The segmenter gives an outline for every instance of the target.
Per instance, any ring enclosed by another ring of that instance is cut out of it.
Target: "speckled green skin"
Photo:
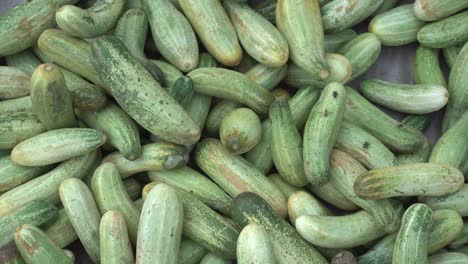
[[[230,215],[230,207],[233,199],[227,195],[222,189],[203,175],[188,167],[175,168],[177,169],[158,171],[150,171],[149,176],[152,181],[159,183],[163,183],[187,192],[196,197],[207,205],[214,209],[219,211],[225,215]]]
[[[377,169],[361,174],[356,180],[354,184],[354,190],[359,197],[366,199],[379,199],[391,197],[424,195],[425,196],[439,196],[454,193],[462,187],[464,182],[463,174],[457,169],[452,166],[424,163],[403,165],[396,167]]]
[[[0,196],[0,216],[4,216],[13,212],[32,201],[39,200],[49,201],[55,203],[59,202],[58,188],[61,182],[69,178],[81,178],[85,176],[93,163],[97,156],[97,152],[93,151],[84,155],[65,161],[49,172],[43,175],[14,188]]]
[[[271,149],[271,122],[268,118],[262,122],[262,135],[259,142],[248,152],[245,155],[246,160],[257,169],[264,174],[269,173],[273,166],[273,161]]]
[[[448,195],[436,197],[420,197],[420,201],[426,203],[430,207],[435,210],[444,209],[448,209],[453,210],[459,213],[462,217],[468,216],[468,206],[466,202],[468,195],[468,185],[464,184],[457,192]]]
[[[228,264],[232,263],[232,260],[226,259],[222,257],[211,252],[208,252],[202,259],[200,262],[200,264]]]
[[[414,60],[413,69],[414,79],[417,84],[437,84],[442,86],[447,87],[447,83],[441,69],[439,61],[439,49],[429,48],[421,45],[416,49],[416,54]]]
[[[158,60],[151,60],[149,61],[155,64],[155,65],[159,67],[163,74],[163,79],[161,83],[162,87],[169,87],[173,86],[178,79],[183,76],[182,72],[172,65],[164,61]]]
[[[0,45],[0,57],[14,54],[24,50],[32,46],[43,31],[48,28],[54,27],[55,23],[55,12],[61,5],[68,4],[73,4],[77,2],[76,0],[34,0],[18,4],[0,17],[0,32],[2,32],[2,42]]]
[[[47,235],[55,244],[61,248],[66,247],[74,241],[78,239],[78,237],[70,221],[65,209],[60,209],[55,220],[42,228]]]
[[[240,46],[234,26],[231,23],[228,16],[223,8],[222,3],[217,0],[179,0],[179,4],[184,14],[187,18],[203,44],[210,54],[214,56],[219,62],[227,66],[234,66],[238,65],[242,58],[242,50]]]
[[[348,42],[356,37],[357,35],[356,31],[352,29],[346,29],[344,30],[336,33],[328,34],[324,35],[324,46],[325,52],[330,53],[336,52],[338,49]]]
[[[40,122],[36,115],[26,112],[18,112],[14,113],[8,113],[0,115],[0,149],[11,149],[19,143],[27,139],[46,131],[45,127]]]
[[[68,216],[70,221],[86,251],[92,260],[96,263],[98,263],[100,259],[100,251],[99,247],[100,243],[99,232],[99,228],[101,217],[95,201],[91,192],[84,182],[75,178],[71,178],[62,182],[59,189],[60,199]]]
[[[261,1],[259,2],[255,5],[253,7],[257,13],[261,15],[272,24],[276,24],[276,9],[277,1],[275,0],[270,0],[266,1]]]
[[[346,83],[351,76],[352,70],[350,62],[345,56],[337,54],[327,53],[325,57],[329,66],[330,75],[325,79],[319,79],[315,78],[307,72],[301,68],[294,64],[290,64],[285,78],[285,82],[289,85],[296,88],[300,88],[306,86],[311,86],[323,89],[327,85],[332,82]]]
[[[186,76],[184,76],[177,79],[178,80],[174,83],[175,84],[167,89],[168,94],[174,98],[181,105],[185,108],[185,107],[191,100],[194,93],[193,91],[193,87],[192,82],[190,78]]]
[[[450,72],[448,89],[450,96],[447,106],[442,124],[442,129],[445,133],[451,126],[455,124],[458,119],[468,110],[468,91],[465,86],[468,80],[468,43],[463,46],[463,47],[460,51]],[[468,18],[468,12],[467,15]]]
[[[29,75],[32,75],[34,71],[41,63],[31,50],[32,49],[28,49],[21,52],[16,53],[5,57],[5,60],[8,66],[16,67]]]
[[[55,263],[72,264],[73,262],[61,248],[57,246],[48,238],[46,234],[37,227],[33,225],[27,224],[19,226],[15,233],[14,239],[17,247],[26,263]]]
[[[189,239],[185,238],[183,238],[180,244],[180,246],[178,260],[180,264],[198,264],[203,257],[208,251],[204,247],[197,243]]]
[[[344,116],[344,120],[363,129],[374,136],[387,146],[390,150],[401,152],[412,152],[421,146],[423,142],[422,133],[419,131],[406,125],[400,123],[389,116],[368,101],[357,92],[350,88],[347,88],[348,97],[346,104],[346,110]]]
[[[452,68],[456,60],[457,56],[460,51],[462,47],[460,46],[452,46],[450,47],[444,48],[442,49],[445,63],[450,68]]]
[[[333,82],[325,87],[321,95],[319,100],[311,111],[304,129],[303,153],[304,163],[304,170],[308,181],[313,185],[322,185],[328,181],[328,166],[330,154],[334,145],[340,128],[344,113],[347,94],[346,89],[341,84]]]
[[[20,208],[13,213],[0,219],[0,247],[6,246],[9,242],[13,241],[13,237],[15,230],[19,225],[24,224],[29,224],[37,226],[43,225],[53,220],[57,214],[58,209],[52,204],[48,202],[44,201],[33,201]]]
[[[461,169],[462,165],[468,154],[468,139],[466,136],[468,129],[468,110],[439,138],[433,149],[429,159],[429,163],[445,164]]]
[[[375,34],[371,33],[364,33],[359,35],[336,51],[338,53],[344,55],[348,59],[351,64],[352,68],[352,74],[349,80],[350,82],[365,73],[375,62],[380,55],[381,47],[381,42]]]
[[[4,100],[7,99],[11,99],[20,97],[25,96],[29,94],[30,80],[30,76],[21,70],[15,67],[7,66],[0,66],[0,99]]]
[[[414,6],[414,12],[417,17],[422,20],[427,21],[434,21],[449,16],[458,12],[462,10],[468,6],[468,2],[461,0],[440,1],[438,0],[416,0]]]
[[[178,197],[176,190],[168,185],[164,184],[157,184],[147,195],[143,206],[139,225],[137,246],[136,247],[136,262],[141,264],[158,263],[176,264],[178,255],[181,238],[184,219],[184,213],[182,201]]]
[[[40,51],[41,51],[51,60],[55,63],[83,77],[97,85],[107,88],[106,84],[100,78],[98,73],[91,62],[92,56],[90,44],[84,40],[73,37],[68,35],[64,32],[56,29],[48,29],[42,33],[38,40],[37,44]]]
[[[324,36],[322,24],[322,18],[320,14],[320,8],[317,0],[278,0],[276,10],[276,17],[277,27],[287,40],[289,47],[291,61],[312,75],[315,79],[326,79],[329,75],[329,69],[327,61],[325,60],[324,43]]]
[[[343,0],[333,0],[326,4],[321,8],[321,12],[323,21],[323,27],[325,32],[335,33],[351,27],[357,24],[365,19],[374,13],[380,6],[383,2],[383,0],[359,0],[355,1]]]
[[[468,222],[464,221],[462,230],[458,235],[452,242],[449,247],[452,249],[458,249],[462,250],[468,242]],[[444,211],[446,211],[445,209]]]
[[[244,227],[249,224],[257,224],[264,228],[269,235],[272,243],[275,256],[279,264],[299,264],[312,263],[310,264],[328,263],[313,247],[300,237],[296,230],[277,214],[273,210],[266,201],[256,194],[246,192],[239,195],[234,201],[232,209],[232,218],[240,227]]]
[[[107,136],[107,142],[116,148],[129,160],[134,160],[139,157],[141,152],[140,137],[138,128],[132,119],[119,107],[113,104],[109,104],[101,110],[95,112],[83,110],[79,110],[76,112],[79,119],[85,122],[90,127],[101,131]]]
[[[169,96],[136,59],[134,59],[119,40],[110,36],[104,36],[94,40],[92,46],[94,56],[93,63],[107,84],[109,84],[110,90],[113,96],[122,108],[138,123],[148,130],[153,134],[170,142],[187,145],[195,143],[200,138],[200,129],[190,118],[184,109],[173,98]]]
[[[409,207],[403,215],[401,226],[396,238],[392,264],[399,264],[414,263],[417,264],[427,263],[427,239],[432,223],[432,210],[424,204],[416,203]]]
[[[260,63],[270,67],[280,67],[286,63],[289,57],[289,53],[288,44],[284,36],[268,21],[261,15],[259,14],[246,3],[236,3],[236,1],[226,0],[223,4],[226,11],[237,33],[239,40],[246,52]]]
[[[241,232],[238,239],[236,252],[237,260],[238,264],[258,264],[262,263],[267,264],[272,264],[276,263],[275,257],[273,251],[273,247],[268,234],[266,232],[260,225],[254,224],[250,224],[245,226]]]
[[[392,258],[394,247],[395,240],[398,232],[395,232],[387,235],[378,242],[364,254],[359,257],[358,260],[360,264],[392,264]]]
[[[311,191],[311,192],[330,204],[342,210],[347,211],[354,211],[359,207],[351,201],[340,192],[329,182],[321,186],[317,186],[307,185],[307,189]]]
[[[144,12],[141,8],[133,8],[135,9],[130,9],[123,13],[116,25],[114,32],[114,36],[121,40],[131,53],[135,57],[145,57],[144,52],[145,43],[149,26],[147,17]]]
[[[117,264],[120,263],[125,264],[129,264],[134,262],[133,250],[128,237],[126,222],[122,214],[118,211],[109,211],[102,216],[100,224],[100,247],[101,263]]]
[[[257,64],[248,70],[245,74],[247,78],[260,85],[265,89],[269,91],[273,90],[284,78],[286,75],[288,66],[286,64],[279,67],[273,68],[274,67],[269,67],[263,64]]]
[[[376,138],[362,129],[349,123],[343,122],[339,131],[335,145],[335,148],[339,149],[347,153],[364,165],[368,169],[382,168],[395,166],[397,163],[395,155],[381,142]]]
[[[202,68],[196,69],[189,73],[188,75],[192,80],[195,91],[202,94],[224,98],[245,104],[258,113],[267,113],[269,106],[274,99],[273,95],[258,84],[255,83],[242,74],[231,70],[209,67],[211,68]]]
[[[293,120],[290,107],[286,100],[277,100],[271,104],[269,117],[271,121],[271,134],[270,145],[273,160],[276,168],[283,179],[290,184],[294,186],[301,187],[305,186],[308,182],[304,172],[304,167],[302,155],[302,138]]]
[[[444,48],[456,45],[465,43],[468,39],[468,11],[460,13],[426,25],[420,29],[417,36],[418,40],[422,45],[434,48]]]
[[[397,154],[397,164],[402,165],[428,162],[432,150],[432,146],[428,139],[424,136],[423,139],[423,144],[418,149],[411,153],[403,153]],[[430,119],[430,114],[429,117]]]
[[[267,179],[272,183],[282,192],[286,199],[288,199],[294,192],[299,191],[305,191],[303,188],[295,187],[284,181],[282,177],[279,174],[275,173],[267,176]]]
[[[112,163],[103,163],[95,170],[91,184],[91,189],[97,205],[102,215],[109,211],[116,210],[120,212],[124,218],[128,229],[129,236],[133,244],[135,245],[137,240],[138,226],[140,215],[140,211],[134,204],[126,190],[116,166]]]
[[[443,253],[431,256],[428,259],[428,264],[438,264],[442,263],[447,264],[463,264],[468,262],[468,257],[466,254],[455,252],[449,252],[447,253]]]
[[[299,217],[296,221],[296,229],[303,238],[315,245],[330,248],[349,248],[364,244],[380,237],[386,233],[382,230],[371,215],[364,211],[361,211],[350,215],[342,216],[314,216],[304,215]]]
[[[15,146],[11,153],[11,159],[17,164],[24,166],[43,166],[55,163],[88,153],[96,149],[105,143],[106,139],[105,135],[98,130],[85,128],[63,128],[49,131],[28,139]],[[41,153],[40,157],[37,153]]]
[[[332,215],[331,211],[326,207],[318,200],[312,195],[305,191],[297,191],[292,194],[288,199],[288,210],[289,218],[292,224],[295,225],[296,219],[303,215]]]
[[[362,82],[361,81],[360,92],[370,101],[396,111],[413,114],[425,114],[437,111],[444,107],[448,101],[449,95],[446,88],[438,84],[407,84],[393,83],[375,79],[369,79]]]
[[[231,153],[216,139],[208,138],[198,144],[195,154],[195,160],[198,166],[214,181],[225,191],[232,197],[236,197],[240,193],[249,191],[257,193],[261,196],[283,217],[287,217],[287,202],[284,196],[278,188],[269,181],[265,176],[242,157]]]
[[[85,38],[93,38],[104,34],[114,27],[120,16],[124,10],[125,0],[98,0],[92,6],[87,9],[83,9],[77,6],[69,5],[64,6],[57,10],[55,19],[58,27],[70,35]]]
[[[59,68],[51,64],[42,64],[36,69],[31,78],[31,94],[32,108],[34,112],[45,126],[47,130],[52,130],[62,128],[73,127],[77,126],[77,121],[73,109],[71,94],[67,88],[65,80]]]
[[[405,117],[401,122],[402,123],[409,126],[421,131],[423,131],[429,124],[431,120],[431,116],[429,115],[409,115]]]
[[[51,166],[29,167],[22,166],[17,164],[12,161],[9,155],[0,158],[0,191],[7,191],[24,183],[38,176],[43,174],[53,168]]]
[[[399,0],[385,0],[377,9],[372,15],[373,16],[375,16],[389,10],[393,8],[398,4]]]
[[[206,129],[209,135],[218,137],[219,133],[219,129],[222,121],[223,119],[228,113],[241,106],[239,103],[225,99],[216,103],[214,106],[210,111],[207,117],[206,124]]]
[[[122,177],[125,178],[136,173],[145,171],[156,170],[169,170],[184,165],[188,159],[185,147],[165,142],[159,142],[157,143],[147,144],[142,147],[141,155],[136,159],[132,161],[128,160],[119,152],[112,153],[104,158],[104,162],[111,162],[116,165]]]
[[[388,199],[384,199],[376,201],[366,200],[362,199],[355,194],[353,187],[355,181],[361,174],[366,173],[366,169],[356,160],[344,152],[338,150],[334,150],[331,155],[330,162],[330,184],[334,187],[348,199],[371,214],[374,218],[377,225],[389,232],[397,230],[399,225],[399,215]]]
[[[66,87],[70,92],[72,97],[73,105],[80,109],[85,109],[95,111],[105,106],[107,102],[107,96],[102,88],[88,82],[78,75],[60,66],[54,65],[59,68],[64,78],[66,83]],[[45,63],[56,63],[47,54],[43,52],[35,45],[32,49],[37,56]]]
[[[242,154],[247,152],[253,148],[260,140],[262,133],[262,125],[258,116],[253,111],[248,108],[237,108],[227,114],[223,119],[220,126],[219,135],[220,141],[228,150],[235,154]]]
[[[0,102],[0,115],[9,114],[7,113],[26,112],[32,112],[32,104],[30,96],[23,96],[25,97],[14,98],[16,99],[5,100]]]
[[[374,33],[379,38],[383,45],[388,46],[402,46],[416,41],[418,32],[426,23],[415,17],[413,10],[413,4],[408,4],[399,6],[388,11],[382,13],[373,18],[369,24],[369,32]]]
[[[146,14],[151,25],[152,35],[158,50],[164,58],[183,72],[187,72],[197,67],[199,55],[197,39],[191,26],[185,17],[170,1],[162,0],[144,0],[142,3],[142,7]]]
[[[194,93],[189,102],[184,107],[187,112],[192,120],[193,120],[198,127],[203,128],[204,128],[207,121],[207,118],[209,114],[212,100],[212,97],[196,93]]]

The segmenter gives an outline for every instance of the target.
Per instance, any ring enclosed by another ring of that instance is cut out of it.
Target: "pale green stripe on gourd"
[[[102,131],[106,136],[108,144],[109,143],[116,148],[129,160],[134,160],[139,157],[141,151],[140,136],[138,128],[132,119],[119,107],[110,103],[102,109],[95,112],[84,110],[78,110],[76,111],[78,118],[85,122],[90,127]]]
[[[231,70],[210,67],[212,68],[203,68],[195,69],[187,75],[192,79],[194,90],[199,93],[231,100],[245,104],[258,113],[267,113],[269,106],[274,99],[273,95],[258,84],[255,83],[242,74]]]
[[[277,100],[271,104],[269,116],[271,121],[271,135],[270,143],[271,152],[275,167],[278,170],[279,174],[285,181],[294,186],[300,187],[305,186],[308,182],[304,172],[304,168],[302,148],[302,138],[293,120],[290,107],[286,100]]]
[[[317,186],[307,185],[307,189],[311,191],[311,193],[319,197],[323,200],[339,209],[346,211],[353,211],[359,208],[359,207],[346,197],[340,192],[329,182],[321,186]]]
[[[236,3],[236,1],[226,0],[223,4],[226,11],[237,33],[240,42],[246,52],[260,63],[270,67],[281,67],[288,61],[289,55],[288,43],[283,35],[272,24],[259,14],[246,3]]]
[[[55,163],[88,153],[96,149],[105,143],[106,137],[103,133],[95,129],[81,128],[63,128],[49,131],[26,140],[15,146],[11,154],[11,159],[17,164],[24,166],[43,166]],[[37,153],[41,153],[41,155],[37,155]]]
[[[440,66],[439,59],[439,49],[429,48],[421,45],[416,49],[416,54],[414,59],[413,70],[414,79],[417,84],[437,84],[442,86],[447,87],[447,81],[446,81]]]
[[[328,174],[329,170],[328,165],[330,154],[335,143],[344,114],[347,97],[346,89],[341,84],[334,82],[325,87],[321,95],[319,100],[311,111],[304,129],[303,149],[304,169],[308,181],[313,185],[322,185],[328,181]]]
[[[417,36],[418,40],[422,45],[434,48],[444,48],[456,45],[465,43],[468,39],[468,10],[463,12],[459,13],[426,25],[420,29]]]
[[[257,64],[248,70],[245,74],[247,78],[260,85],[265,89],[269,91],[273,90],[279,83],[283,80],[287,73],[288,65],[283,65],[279,67],[273,68],[275,67],[269,67],[263,64]]]
[[[468,43],[466,43],[460,51],[450,72],[449,79],[448,83],[449,83],[448,89],[450,96],[442,123],[442,130],[447,131],[468,109],[468,91],[465,86],[467,82],[468,78]]]
[[[187,238],[183,238],[180,244],[179,254],[178,256],[178,260],[180,264],[198,264],[205,254],[208,252],[207,249],[202,246],[196,242]]]
[[[6,65],[13,67],[15,67],[21,70],[29,75],[32,75],[34,71],[41,63],[41,62],[35,55],[30,48],[25,50],[11,55],[9,55],[4,57],[5,59]]]
[[[6,150],[14,148],[17,144],[29,138],[33,137],[46,131],[46,129],[42,123],[39,120],[36,115],[30,112],[17,112],[13,113],[0,114],[0,149],[6,149]]]
[[[322,19],[319,5],[317,0],[279,0],[276,9],[276,17],[277,27],[287,40],[289,47],[291,61],[309,73],[315,78],[320,79],[326,79],[329,75],[329,66],[325,59],[324,44],[324,36],[322,24]]]
[[[393,8],[398,4],[399,0],[385,0],[377,9],[372,15],[373,16],[375,16],[389,10]]]
[[[414,7],[414,12],[417,17],[422,20],[427,21],[435,21],[446,17],[456,13],[468,7],[468,2],[463,0],[451,0],[447,1],[435,0],[416,0]]]
[[[182,167],[170,170],[154,171],[149,171],[149,178],[153,181],[159,183],[163,183],[179,189],[197,197],[201,201],[212,208],[219,211],[225,215],[230,215],[230,207],[233,199],[227,195],[222,189],[203,175],[189,167]]]
[[[432,210],[424,204],[416,203],[409,207],[403,215],[401,226],[395,241],[395,248],[393,254],[392,264],[421,263],[427,263],[427,239],[432,223]]]
[[[338,49],[357,36],[357,32],[352,29],[346,29],[339,32],[330,34],[325,34],[324,37],[324,46],[325,52],[330,53],[336,52]]]
[[[312,86],[318,88],[323,88],[327,85],[332,82],[347,83],[350,78],[352,74],[352,67],[350,62],[345,56],[338,54],[330,53],[326,53],[325,58],[329,66],[330,75],[325,79],[319,79],[315,78],[312,75],[296,65],[291,63],[288,67],[287,73],[285,77],[285,82],[289,85],[296,88],[301,88],[305,86]]]
[[[234,201],[232,209],[232,218],[240,227],[244,227],[249,224],[258,224],[268,233],[273,245],[273,252],[279,264],[314,264],[329,263],[311,245],[306,242],[290,224],[283,219],[269,206],[267,202],[257,195],[252,193],[247,192],[239,195]]]
[[[209,113],[207,117],[206,124],[206,130],[210,136],[213,136],[218,137],[219,135],[219,129],[222,121],[227,114],[237,108],[241,107],[241,104],[230,100],[224,99],[216,103],[212,108]]]
[[[372,19],[368,26],[369,32],[374,33],[379,38],[383,45],[388,46],[402,46],[416,41],[418,32],[426,23],[426,22],[419,20],[415,15],[413,11],[413,4],[405,4],[389,10],[378,15]]]
[[[320,201],[310,194],[304,191],[297,191],[289,196],[288,201],[288,210],[289,218],[293,226],[294,226],[297,219],[298,218],[303,215],[317,215],[321,216],[332,215],[331,211],[326,207],[322,205]]]
[[[17,227],[23,224],[29,224],[37,226],[41,226],[49,222],[53,221],[57,214],[58,209],[54,205],[49,202],[38,200],[29,203],[20,208],[16,211],[4,217],[0,218],[0,248],[4,247],[9,243],[13,241],[14,232]]]
[[[54,221],[41,228],[47,235],[58,247],[63,248],[67,246],[73,242],[78,239],[78,237],[70,221],[65,209],[58,210],[57,216]]]
[[[242,157],[231,153],[223,146],[218,139],[208,138],[198,144],[195,154],[195,160],[198,166],[225,191],[232,197],[236,197],[240,193],[249,191],[257,193],[265,199],[282,217],[286,217],[287,213],[287,202],[283,194],[265,176]]]
[[[7,155],[3,157],[0,157],[0,191],[7,191],[22,184],[43,174],[52,169],[52,166],[47,166],[29,167],[19,165],[13,162],[10,156]]]
[[[363,129],[374,136],[387,146],[390,150],[401,152],[412,152],[421,146],[423,142],[422,133],[419,131],[406,125],[400,123],[389,116],[381,110],[372,104],[357,92],[350,88],[347,88],[347,92],[348,96],[346,106],[346,110],[344,116],[344,120]]]
[[[428,264],[463,264],[468,262],[468,257],[466,254],[454,252],[450,252],[446,253],[443,253],[431,256],[428,259]]]
[[[194,94],[192,82],[190,77],[184,76],[177,79],[177,80],[174,84],[174,85],[170,87],[166,90],[168,94],[174,98],[178,103],[184,107],[185,110],[187,104],[191,101],[192,97]]]
[[[99,228],[100,244],[100,254],[102,263],[116,264],[118,263],[129,264],[134,262],[133,250],[128,237],[126,222],[122,214],[118,211],[111,210],[104,214],[101,219]]]
[[[287,200],[294,192],[299,191],[305,191],[305,189],[303,188],[293,186],[286,182],[279,174],[275,173],[274,173],[267,176],[267,179],[278,188],[285,197]]]
[[[93,64],[98,70],[99,74],[110,87],[110,91],[119,104],[135,121],[154,134],[168,141],[186,145],[195,143],[200,138],[200,129],[190,118],[184,109],[171,97],[161,87],[136,59],[134,59],[119,40],[110,36],[104,36],[93,40],[92,44],[93,56]]]
[[[243,228],[239,236],[236,249],[237,261],[240,264],[247,264],[251,263],[258,264],[262,263],[265,264],[272,264],[276,263],[275,256],[274,256],[272,243],[269,236],[264,229],[260,225],[254,224],[249,224]]]
[[[133,244],[136,245],[138,230],[138,226],[140,215],[140,211],[134,204],[126,190],[119,173],[115,165],[111,163],[102,163],[94,172],[90,186],[98,208],[103,215],[107,212],[113,210],[119,211],[122,215],[124,217],[130,238]]]
[[[179,0],[179,4],[183,12],[191,24],[197,35],[209,53],[215,57],[217,61],[227,66],[234,66],[238,65],[242,58],[242,51],[234,28],[220,1],[216,0]]]
[[[160,60],[149,60],[153,63],[162,71],[163,75],[162,82],[161,80],[161,85],[164,87],[170,87],[175,84],[175,83],[179,78],[183,76],[182,72],[174,66],[164,61]]]
[[[423,202],[433,209],[435,210],[446,209],[453,210],[457,212],[464,217],[468,216],[468,207],[467,203],[468,195],[468,184],[464,184],[457,192],[447,195],[443,196],[437,196],[429,197],[431,196],[424,197],[420,197],[419,200]]]
[[[466,221],[464,222],[462,222],[462,230],[454,240],[450,243],[449,247],[451,250],[458,249],[463,250],[464,246],[465,248],[468,241],[468,222]]]
[[[164,58],[183,72],[187,72],[195,68],[198,63],[199,55],[197,39],[193,30],[187,19],[169,0],[142,0],[142,8],[147,16],[151,27],[153,39],[158,50]]]
[[[398,165],[403,165],[417,163],[423,163],[428,162],[432,150],[432,146],[429,140],[426,136],[423,136],[423,142],[421,146],[416,150],[411,153],[400,153],[396,155]],[[427,117],[430,118],[430,115]]]
[[[347,153],[364,165],[368,169],[382,168],[395,166],[397,162],[395,155],[381,142],[376,138],[364,130],[356,126],[346,122],[343,122],[339,131],[335,145],[336,148]]]
[[[110,154],[104,158],[103,162],[110,162],[116,165],[123,179],[134,174],[141,172],[153,170],[169,170],[184,165],[187,161],[187,151],[185,147],[161,141],[161,142],[144,145],[142,147],[141,155],[136,159],[132,161],[125,158],[121,152],[115,152]]]
[[[406,117],[402,119],[401,123],[414,128],[418,130],[423,131],[429,124],[431,120],[431,115],[407,115]]]
[[[30,96],[23,96],[25,97],[14,98],[16,99],[5,100],[0,102],[0,115],[9,114],[7,113],[24,112],[32,112],[32,104]]]
[[[388,168],[375,169],[362,174],[357,178],[354,184],[354,190],[359,197],[372,200],[392,197],[405,196],[415,196],[419,195],[428,196],[439,196],[454,193],[463,187],[464,179],[463,174],[457,169],[451,166],[426,163],[417,163]]]
[[[66,83],[64,77],[59,68],[51,64],[42,64],[36,69],[31,78],[31,95],[32,109],[47,129],[50,130],[74,127],[78,124],[73,110],[71,94],[66,87]]]
[[[272,24],[276,24],[276,10],[277,0],[264,0],[266,1],[261,1],[253,5],[254,10],[261,15]]]
[[[59,28],[71,35],[83,38],[93,38],[104,34],[114,27],[123,11],[126,0],[97,0],[92,6],[87,9],[83,9],[77,6],[69,5],[64,6],[57,10],[55,17],[56,22]]]
[[[296,229],[303,238],[314,245],[329,248],[348,248],[361,245],[383,236],[385,232],[376,222],[374,218],[368,213],[364,211],[361,211],[350,215],[342,216],[310,216],[304,215],[299,217],[296,221]]]
[[[349,28],[357,24],[373,14],[380,6],[383,2],[383,0],[357,0],[353,1],[343,0],[333,0],[321,7],[321,11],[323,22],[323,28],[325,32],[330,32],[332,33],[339,32],[347,28]]]
[[[220,126],[219,137],[222,144],[231,152],[235,154],[242,154],[247,152],[250,150],[259,142],[262,135],[262,126],[259,118],[256,113],[248,108],[237,108],[227,114],[223,119]]]
[[[30,76],[21,70],[15,67],[7,66],[0,66],[0,99],[4,100],[7,99],[12,99],[24,96],[29,95],[30,91]]]
[[[200,262],[200,264],[229,264],[233,261],[224,258],[211,252],[208,252],[202,259]]]
[[[445,87],[438,84],[405,84],[393,83],[375,79],[369,79],[362,82],[360,86],[360,92],[370,101],[396,111],[413,114],[425,114],[440,110],[442,108],[446,105],[449,97],[449,93]]]
[[[13,212],[32,201],[39,200],[44,200],[54,203],[60,202],[58,189],[61,183],[68,178],[82,178],[87,174],[98,155],[97,154],[97,150],[84,155],[64,161],[51,171],[43,175],[14,188],[0,196],[0,216],[4,216]]]
[[[450,46],[452,47],[447,47],[442,49],[445,63],[450,68],[452,68],[456,60],[457,56],[460,51],[462,47],[460,46]]]
[[[19,226],[15,233],[14,239],[17,247],[26,263],[55,263],[72,264],[73,260],[69,258],[69,257],[61,248],[57,246],[48,238],[46,234],[37,227],[33,225],[27,224]]]
[[[247,161],[262,173],[264,174],[268,174],[274,165],[272,156],[271,147],[271,135],[272,137],[271,128],[271,120],[267,119],[262,122],[262,134],[260,140],[249,152],[245,153],[245,157]]]
[[[183,205],[177,194],[175,189],[165,184],[157,184],[147,195],[144,202],[141,215],[139,222],[138,237],[136,255],[136,262],[142,264],[159,263],[176,264],[181,240],[184,217],[184,212]]]
[[[2,32],[2,42],[0,45],[0,57],[2,57],[20,52],[32,46],[40,35],[45,29],[55,27],[55,11],[61,6],[65,4],[74,4],[79,1],[73,0],[34,0],[18,4],[5,13],[0,18],[0,32]]]
[[[359,35],[336,51],[338,53],[344,55],[348,59],[351,64],[352,68],[352,72],[351,76],[348,81],[352,81],[366,72],[377,60],[380,54],[381,48],[381,42],[375,34],[371,33],[364,33]]]
[[[398,228],[400,219],[396,208],[389,199],[383,199],[375,201],[363,199],[357,196],[353,188],[353,185],[356,179],[361,175],[367,172],[365,168],[357,160],[353,159],[350,155],[338,150],[333,150],[330,160],[330,184],[345,197],[353,203],[367,211],[373,217],[376,224],[386,231],[390,232],[394,231]]]
[[[79,238],[90,258],[96,263],[100,261],[100,251],[99,247],[100,243],[99,232],[99,228],[101,217],[95,201],[91,192],[84,182],[79,179],[71,178],[64,181],[60,184],[60,198],[70,220]]]

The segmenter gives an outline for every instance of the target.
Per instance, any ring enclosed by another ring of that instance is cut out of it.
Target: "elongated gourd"
[[[99,230],[101,263],[118,263],[129,264],[134,262],[133,250],[129,241],[125,219],[120,212],[111,210],[104,214],[101,219]]]
[[[0,115],[7,114],[7,113],[24,112],[32,112],[32,104],[30,96],[23,96],[25,97],[14,98],[16,99],[5,100],[0,102]]]
[[[7,191],[22,184],[23,183],[43,174],[52,169],[52,166],[47,166],[29,167],[19,165],[13,162],[10,156],[8,155],[0,158],[0,191]]]
[[[238,108],[227,114],[223,119],[220,126],[219,137],[223,145],[230,151],[235,154],[242,154],[247,152],[253,148],[260,140],[262,132],[261,131],[262,126],[259,117],[253,111],[248,108]]]
[[[465,199],[468,194],[468,185],[464,184],[457,192],[447,195],[430,197],[430,196],[419,197],[419,201],[423,202],[433,209],[435,210],[446,209],[453,210],[457,212],[464,217],[468,216],[468,207]]]
[[[0,66],[0,99],[4,100],[7,99],[12,99],[24,96],[29,95],[30,91],[29,92],[30,82],[30,76],[21,70],[15,67],[5,66]]]
[[[0,149],[7,150],[14,148],[17,144],[29,138],[33,137],[46,131],[46,129],[37,117],[37,116],[30,112],[17,112],[13,113],[6,113],[0,115]]]
[[[289,47],[291,60],[297,65],[318,79],[326,79],[329,75],[329,67],[325,59],[324,44],[323,40],[324,36],[322,24],[322,18],[320,12],[320,8],[317,0],[279,0],[276,9],[276,17],[277,27],[287,40]]]
[[[422,20],[427,21],[435,21],[451,15],[456,13],[468,7],[468,2],[461,0],[451,0],[447,1],[433,0],[416,0],[414,6],[414,12],[417,17]]]
[[[423,45],[434,48],[444,48],[461,44],[465,43],[468,39],[468,11],[465,11],[426,25],[419,30],[417,37],[419,42]]]
[[[264,229],[260,226],[256,224],[249,224],[243,228],[238,238],[236,251],[237,261],[240,264],[257,263],[272,264],[276,263],[274,254],[272,244],[268,235]]]
[[[321,204],[315,197],[308,193],[304,191],[295,191],[288,199],[288,212],[290,221],[294,226],[297,219],[298,218],[303,215],[332,215],[328,208]]]
[[[325,34],[324,37],[324,44],[325,52],[331,53],[335,52],[342,46],[357,36],[357,32],[352,29],[346,29],[337,33],[329,34]]]
[[[287,73],[288,66],[289,65],[285,64],[279,67],[270,67],[259,63],[248,70],[245,74],[247,78],[260,85],[266,90],[271,91],[283,80]]]
[[[190,239],[186,238],[183,238],[180,245],[179,254],[178,259],[180,264],[196,264],[200,262],[200,261],[207,252],[207,249],[202,246],[194,241]]]

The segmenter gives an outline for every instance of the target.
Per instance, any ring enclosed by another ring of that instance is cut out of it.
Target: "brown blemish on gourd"
[[[21,225],[16,229],[16,233],[15,235],[19,238],[18,241],[26,251],[28,254],[29,255],[34,255],[35,251],[39,248],[39,244],[35,241],[34,242],[33,240],[31,244],[26,241],[25,240],[22,236],[21,232],[23,228],[23,225]]]

